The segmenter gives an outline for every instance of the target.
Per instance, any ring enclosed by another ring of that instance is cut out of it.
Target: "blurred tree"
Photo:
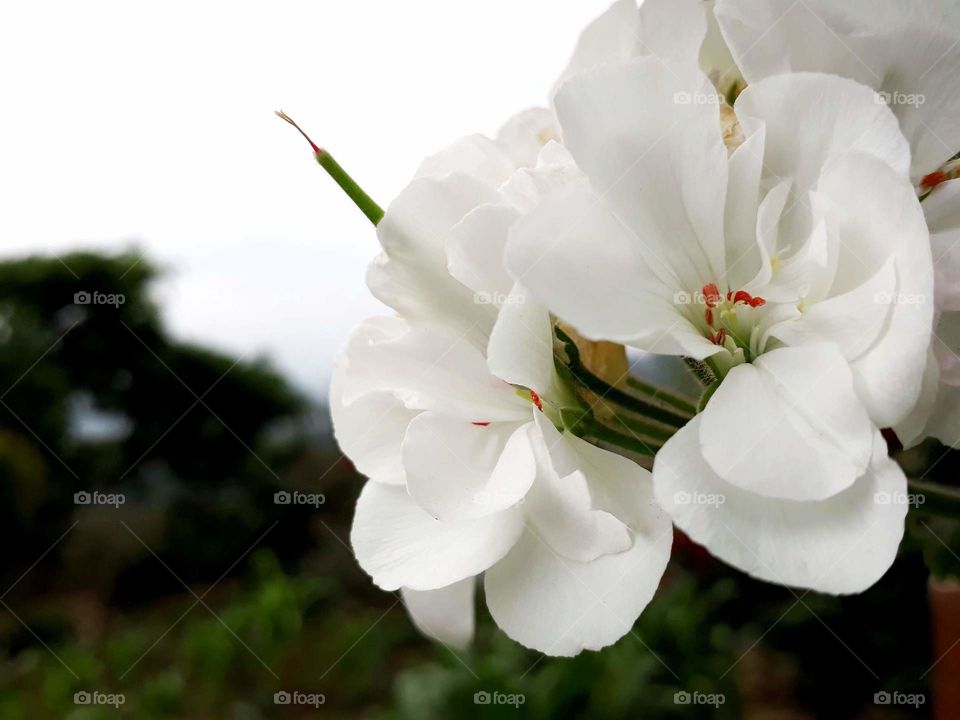
[[[151,537],[150,546],[187,582],[221,575],[283,511],[271,502],[288,460],[301,455],[308,439],[304,423],[309,404],[262,361],[239,359],[172,339],[164,328],[149,289],[158,272],[152,264],[132,253],[114,256],[78,252],[61,258],[34,257],[0,263],[0,470],[5,480],[0,515],[0,533],[6,547],[16,547],[20,563],[6,563],[1,580],[9,584],[69,527],[79,512],[124,520],[137,533],[137,522]],[[118,571],[121,598],[153,597],[161,589],[182,590],[180,583],[147,553],[131,532],[93,532],[85,521],[70,534],[57,552],[80,562],[59,577],[90,587],[95,577],[108,592]],[[118,509],[75,506],[74,493],[93,490],[125,494],[127,504]],[[289,548],[306,547],[307,522],[285,523],[269,541]],[[30,575],[23,582],[36,583],[53,575]],[[110,555],[122,555],[124,563],[111,563]]]

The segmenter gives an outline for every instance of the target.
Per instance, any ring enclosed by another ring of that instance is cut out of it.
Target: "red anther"
[[[743,290],[740,290],[735,293],[733,300],[734,304],[741,302],[747,304],[751,304],[753,298],[750,294]]]
[[[542,402],[538,394],[534,390],[530,390],[530,397],[532,401],[539,410],[543,413],[543,407]]]
[[[490,425],[490,422],[472,422],[473,425],[482,427],[486,427]]]
[[[749,302],[750,306],[755,308],[760,307],[766,304],[766,300],[761,297],[754,297]]]
[[[922,189],[932,190],[940,184],[950,179],[949,175],[939,170],[925,176],[921,181],[920,185]]]
[[[723,346],[726,338],[726,330],[722,327],[712,339],[712,342],[719,346]]]
[[[728,291],[726,295],[726,297],[727,301],[731,301],[733,297],[733,295],[732,291]]]
[[[711,307],[707,307],[705,310],[705,318],[708,326],[712,327],[714,318],[713,317],[713,311]]]
[[[710,283],[702,287],[702,293],[708,308],[714,307],[722,298],[720,291],[716,284]]]

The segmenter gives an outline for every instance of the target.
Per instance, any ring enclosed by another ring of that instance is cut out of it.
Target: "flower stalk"
[[[594,444],[601,443],[615,446],[641,456],[653,458],[658,448],[658,443],[649,444],[639,437],[622,434],[597,421],[590,413],[579,408],[561,408],[560,413],[561,422],[567,431]]]
[[[328,151],[315,144],[296,122],[282,111],[275,111],[276,115],[294,127],[310,144],[317,162],[338,185],[371,222],[374,226],[378,225],[385,213],[382,209],[343,168]]]
[[[605,401],[678,429],[684,426],[692,417],[693,412],[684,412],[666,407],[653,401],[635,396],[611,385],[595,375],[585,367],[581,360],[579,350],[571,338],[561,328],[555,327],[555,334],[564,345],[567,358],[566,368],[578,383],[600,397]]]

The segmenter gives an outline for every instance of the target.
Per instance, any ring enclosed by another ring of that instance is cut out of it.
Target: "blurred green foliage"
[[[314,717],[381,720],[446,720],[450,718],[875,718],[924,717],[930,710],[875,706],[872,695],[880,689],[930,693],[923,676],[930,662],[924,552],[932,563],[949,564],[931,546],[931,527],[952,546],[956,525],[912,518],[913,533],[895,566],[877,586],[858,597],[834,598],[758,583],[710,559],[704,551],[678,535],[673,560],[659,592],[631,633],[605,652],[553,660],[522,648],[497,631],[478,597],[478,637],[470,650],[456,654],[417,635],[396,596],[376,590],[357,566],[347,545],[353,506],[362,481],[337,453],[324,410],[302,397],[264,362],[238,359],[169,337],[150,294],[157,269],[137,256],[74,255],[0,262],[0,524],[7,560],[3,565],[0,613],[0,718],[260,719]],[[127,502],[118,508],[74,504],[75,491],[123,492]],[[281,489],[323,494],[325,502],[317,507],[274,504],[273,494]],[[120,707],[75,704],[75,692],[123,693]],[[322,693],[321,707],[275,704],[275,692]],[[953,481],[955,459],[939,462],[915,454],[904,458]],[[73,303],[76,292],[124,295],[118,306]],[[678,703],[679,692],[724,698],[718,706]],[[518,705],[476,704],[477,692],[513,696]]]

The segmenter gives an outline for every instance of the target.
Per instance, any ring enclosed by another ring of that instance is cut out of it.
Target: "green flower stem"
[[[671,438],[677,432],[676,428],[666,426],[643,419],[636,418],[624,413],[614,413],[614,429],[617,429],[617,424],[621,425],[625,428],[645,438],[649,438],[652,444],[661,445]]]
[[[316,160],[319,164],[334,180],[346,194],[371,222],[375,227],[384,216],[384,212],[380,207],[353,179],[333,157],[330,153],[325,150],[319,149],[315,151]]]
[[[316,145],[294,120],[281,111],[276,111],[276,115],[295,128],[307,141],[311,147],[318,163],[375,226],[383,219],[384,212],[380,207],[343,168],[333,157],[329,152]]]
[[[593,443],[600,442],[615,446],[629,451],[635,454],[652,458],[659,447],[655,444],[646,443],[642,439],[617,432],[591,418],[583,428],[583,438]]]
[[[696,407],[694,403],[687,399],[674,394],[670,392],[652,385],[632,376],[627,377],[627,383],[631,388],[652,399],[661,401],[673,407],[682,412],[692,415],[696,414]]]
[[[555,330],[557,337],[564,343],[568,361],[567,368],[573,377],[579,384],[603,399],[624,409],[632,411],[675,428],[682,428],[690,419],[690,414],[678,412],[630,394],[610,385],[589,371],[581,362],[579,351],[572,339],[558,326]]]
[[[933,483],[910,479],[908,483],[908,489],[911,494],[923,497],[923,501],[915,506],[917,512],[956,519],[960,519],[960,490],[954,488]]]

